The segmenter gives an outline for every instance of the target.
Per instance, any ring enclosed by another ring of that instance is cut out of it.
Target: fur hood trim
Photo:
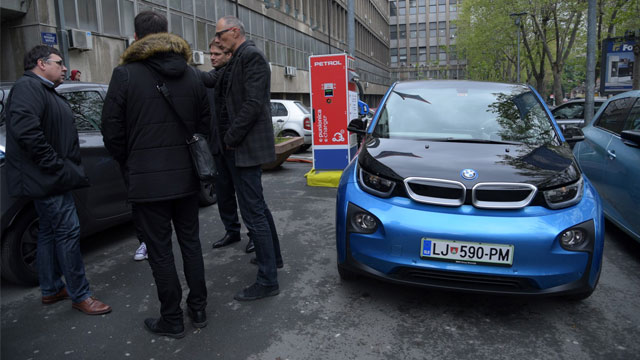
[[[126,64],[147,59],[157,54],[171,52],[179,54],[189,63],[191,60],[191,50],[189,44],[183,39],[176,35],[168,33],[156,33],[144,37],[135,41],[132,45],[127,48],[121,57],[120,61],[120,65]]]

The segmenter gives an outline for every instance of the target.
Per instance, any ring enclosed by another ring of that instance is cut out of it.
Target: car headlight
[[[379,225],[379,221],[374,215],[367,211],[357,206],[349,202],[347,212],[347,232],[369,234],[373,233],[377,231]]]
[[[396,183],[395,182],[373,174],[368,172],[364,170],[359,166],[358,177],[358,181],[360,186],[366,191],[374,195],[382,197],[389,197],[393,191],[395,187]]]
[[[579,180],[572,184],[549,190],[543,191],[546,202],[551,209],[558,209],[568,207],[576,204],[581,201],[584,189],[584,182],[581,176]]]

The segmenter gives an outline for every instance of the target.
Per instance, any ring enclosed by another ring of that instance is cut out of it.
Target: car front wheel
[[[38,281],[37,263],[36,259],[38,234],[39,226],[38,217],[35,209],[31,208],[21,213],[12,226],[8,229],[2,245],[2,251],[1,255],[2,261],[1,266],[2,276],[9,281],[20,284],[37,285]]]

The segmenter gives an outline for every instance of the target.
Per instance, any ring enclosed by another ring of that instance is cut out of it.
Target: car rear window
[[[303,104],[300,102],[294,102],[300,109],[304,114],[310,114],[310,112],[308,108]]]
[[[534,93],[526,87],[514,87],[493,89],[484,87],[463,89],[438,87],[432,88],[414,88],[404,90],[392,90],[375,126],[373,135],[382,138],[397,138],[439,140],[466,140],[505,141],[539,145],[553,143],[560,143],[550,118]]]

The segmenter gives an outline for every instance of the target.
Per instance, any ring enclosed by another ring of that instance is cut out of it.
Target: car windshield
[[[396,138],[467,142],[520,143],[539,145],[552,143],[559,144],[559,140],[549,117],[533,92],[525,87],[506,87],[499,90],[480,87],[462,88],[440,86],[432,88],[418,88],[414,87],[404,90],[393,88],[375,126],[373,136],[381,138]]]
[[[310,112],[308,108],[300,102],[296,102],[298,101],[294,102],[301,110],[304,114],[310,114]]]

